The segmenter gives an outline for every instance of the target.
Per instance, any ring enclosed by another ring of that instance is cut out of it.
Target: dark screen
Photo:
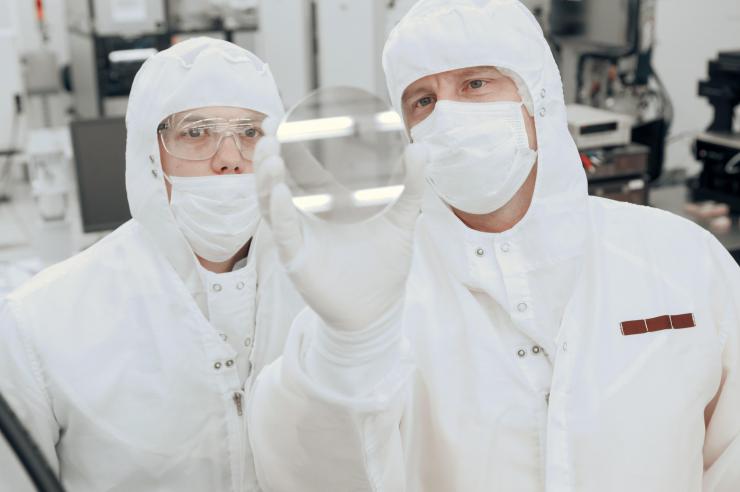
[[[639,10],[639,0],[552,0],[550,10],[550,34],[557,38],[574,42],[598,52],[621,54],[637,48],[637,25]]]
[[[124,117],[74,121],[71,124],[71,129],[83,230],[89,232],[114,229],[131,218],[126,196],[125,183],[125,151],[126,133]]]
[[[617,122],[609,122],[611,123],[606,123],[590,125],[583,126],[580,131],[580,135],[587,135],[591,134],[617,130],[618,126]]]

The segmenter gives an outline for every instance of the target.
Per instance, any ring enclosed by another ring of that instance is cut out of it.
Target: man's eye
[[[201,137],[204,133],[205,135],[205,130],[201,128],[197,127],[194,127],[187,130],[187,136],[191,137],[192,138],[196,138]]]
[[[478,79],[469,82],[468,86],[472,89],[477,89],[481,88],[486,85],[486,82],[482,80]]]
[[[252,138],[256,137],[258,134],[257,130],[254,128],[249,127],[251,128],[245,128],[243,135],[247,137]]]
[[[424,107],[428,105],[433,103],[433,98],[430,96],[425,96],[417,101],[416,106],[419,107]]]

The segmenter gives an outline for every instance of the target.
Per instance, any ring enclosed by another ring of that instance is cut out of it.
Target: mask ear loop
[[[157,143],[155,143],[155,150],[148,156],[150,161],[151,169],[151,174],[155,179],[159,179],[159,175],[161,174],[163,178],[170,186],[171,194],[175,191],[175,186],[173,182],[170,178],[168,174],[164,172],[161,162],[161,158],[158,145],[161,135],[158,130],[157,135]],[[171,196],[166,200],[171,204]]]
[[[526,85],[521,77],[515,71],[502,67],[496,67],[496,69],[504,75],[510,78],[515,83],[519,95],[525,108],[526,108],[530,116],[534,117],[534,110],[532,97]]]
[[[526,123],[524,120],[524,115],[519,115],[522,119],[522,129],[524,133],[523,138],[527,148],[538,154],[537,150],[531,148],[529,142],[529,132],[527,128]],[[522,101],[519,108],[523,107],[527,109],[528,114],[533,118],[533,112],[529,109],[524,101]],[[535,135],[535,142],[537,139]]]

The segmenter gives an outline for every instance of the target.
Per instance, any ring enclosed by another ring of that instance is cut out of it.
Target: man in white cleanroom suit
[[[224,41],[196,37],[150,57],[136,76],[127,110],[126,184],[132,219],[89,249],[48,269],[8,296],[0,308],[0,389],[13,406],[70,492],[133,491],[258,491],[246,426],[246,406],[256,374],[281,353],[288,328],[303,303],[280,268],[268,229],[261,224],[252,169],[253,148],[262,134],[261,119],[283,117],[282,103],[268,66],[248,51]]]
[[[270,191],[264,207],[289,275],[310,307],[296,318],[283,357],[264,370],[257,381],[249,419],[260,485],[268,491],[395,491],[452,492],[529,491],[616,492],[739,491],[740,483],[740,268],[715,238],[694,224],[659,210],[587,196],[586,178],[567,125],[561,80],[549,48],[534,17],[515,0],[421,0],[388,36],[383,59],[391,101],[403,116],[414,143],[406,154],[410,177],[398,212],[352,228],[301,219],[292,205],[274,140],[265,139],[257,148],[258,189]],[[421,161],[429,188],[416,221],[419,190],[412,183]]]

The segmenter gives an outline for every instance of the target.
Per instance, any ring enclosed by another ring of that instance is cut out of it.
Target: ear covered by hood
[[[197,273],[195,257],[175,221],[168,203],[160,160],[157,138],[157,126],[167,115],[188,109],[211,106],[226,106],[246,108],[264,113],[269,117],[281,119],[285,111],[269,66],[247,50],[226,41],[202,37],[183,41],[153,56],[143,64],[136,76],[130,94],[126,117],[127,136],[126,153],[126,186],[131,215],[148,233],[196,298],[202,287]]]
[[[456,69],[480,66],[495,66],[514,79],[522,94],[525,84],[527,95],[531,95],[531,110],[535,119],[538,147],[538,173],[534,199],[530,212],[542,205],[557,209],[580,206],[587,195],[586,179],[576,147],[568,130],[562,84],[559,71],[539,25],[529,10],[517,0],[421,0],[415,4],[390,33],[383,52],[383,63],[391,102],[397,111],[402,114],[401,100],[404,90],[412,83],[426,76]]]

